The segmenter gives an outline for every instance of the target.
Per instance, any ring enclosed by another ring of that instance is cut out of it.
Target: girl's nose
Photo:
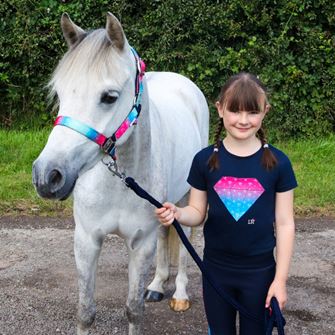
[[[240,112],[239,123],[245,125],[243,124],[248,124],[249,120],[248,122],[248,113],[246,112]]]

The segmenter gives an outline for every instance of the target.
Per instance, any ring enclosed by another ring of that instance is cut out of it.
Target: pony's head
[[[124,34],[121,24],[112,14],[108,13],[107,18],[106,28],[87,32],[73,23],[67,14],[63,14],[61,21],[62,32],[69,48],[59,63],[49,84],[51,96],[57,97],[59,106],[58,119],[63,116],[75,120],[109,136],[115,132],[127,117],[134,103],[135,81],[137,70],[136,60]],[[97,145],[81,134],[66,127],[57,126],[52,131],[45,147],[33,165],[33,182],[40,196],[52,199],[64,199],[68,197],[73,189],[78,176],[94,166],[101,157],[103,153]],[[119,139],[119,144],[125,142],[130,135],[131,130]]]

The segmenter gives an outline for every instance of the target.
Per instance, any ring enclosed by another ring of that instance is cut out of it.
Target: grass
[[[64,202],[56,202],[39,199],[33,187],[31,180],[31,169],[32,163],[45,145],[48,136],[49,130],[30,131],[10,131],[0,130],[0,215],[47,215],[51,216],[66,215],[71,215],[71,199]],[[291,159],[299,185],[295,192],[295,203],[296,213],[300,216],[335,216],[335,135],[324,139],[290,141],[274,144],[280,149],[284,151]]]
[[[32,184],[32,178],[31,171],[33,162],[37,157],[45,145],[49,132],[48,130],[30,131],[10,131],[0,130],[0,215],[13,214],[21,215],[19,214],[60,215],[70,215],[71,211],[71,199],[64,202],[56,202],[44,200],[38,197]]]
[[[306,216],[321,215],[326,215],[335,216],[335,135],[326,138],[304,141],[289,141],[285,143],[280,143],[276,145],[285,152],[291,159],[296,175],[299,187],[295,190],[295,207],[298,214]]]

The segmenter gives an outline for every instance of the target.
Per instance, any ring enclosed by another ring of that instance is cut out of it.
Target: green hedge
[[[335,131],[335,49],[335,2],[330,0],[261,0],[234,0],[230,1],[198,0],[144,0],[124,1],[88,0],[84,1],[18,0],[8,0],[0,5],[0,94],[0,117],[3,126],[21,128],[44,125],[50,122],[49,108],[46,104],[46,92],[44,87],[60,57],[66,50],[59,24],[60,14],[66,11],[76,23],[86,29],[104,27],[106,11],[111,11],[121,20],[128,39],[146,61],[149,70],[167,70],[182,73],[196,82],[205,94],[211,107],[223,82],[232,74],[241,71],[248,71],[257,74],[270,90],[270,100],[273,107],[267,121],[273,138],[321,136]]]

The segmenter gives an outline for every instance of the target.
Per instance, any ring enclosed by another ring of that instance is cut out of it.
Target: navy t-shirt
[[[223,254],[241,256],[251,256],[271,252],[275,245],[274,229],[275,213],[275,198],[276,192],[283,192],[296,188],[297,182],[290,161],[284,153],[272,146],[268,146],[279,162],[272,170],[268,171],[260,164],[264,148],[259,149],[256,153],[246,157],[237,156],[227,151],[222,144],[218,152],[220,165],[220,169],[211,171],[208,165],[208,160],[213,152],[213,145],[202,150],[195,155],[187,181],[193,187],[200,190],[207,191],[208,205],[208,217],[204,226],[204,232],[205,244],[204,255],[209,257]]]

